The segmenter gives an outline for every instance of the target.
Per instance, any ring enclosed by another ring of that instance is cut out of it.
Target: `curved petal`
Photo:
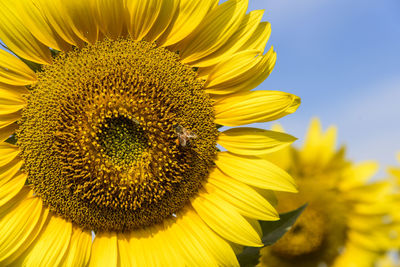
[[[0,186],[0,206],[2,206],[12,199],[21,191],[25,184],[27,177],[25,173],[19,172],[13,176],[10,180]]]
[[[17,130],[19,126],[18,123],[14,122],[11,122],[4,126],[0,126],[0,142],[4,142],[6,140]]]
[[[256,50],[263,54],[271,33],[271,24],[268,22],[262,22],[258,24],[257,28],[254,32],[253,34],[239,50],[239,51],[244,50]]]
[[[173,19],[176,13],[179,12],[179,0],[163,0],[161,6],[160,4],[162,12],[159,13],[157,18],[154,24],[149,32],[146,36],[145,39],[150,42],[156,41],[167,29],[169,25]]]
[[[301,160],[309,165],[324,166],[329,163],[331,159],[335,156],[336,152],[337,128],[332,126],[327,129],[325,133],[322,132],[322,127],[320,122],[316,117],[311,121],[303,147],[303,148],[300,152]]]
[[[24,96],[29,94],[29,91],[23,86],[13,86],[8,84],[0,83],[0,104],[6,104],[10,102],[15,103],[25,103],[25,99]]]
[[[16,5],[10,0],[6,0],[4,1],[0,1],[0,38],[6,45],[13,52],[21,57],[34,62],[41,64],[49,64],[51,61],[51,55],[50,51],[48,47],[39,42],[30,32],[25,26],[25,24],[21,21],[17,15],[18,11]]]
[[[250,185],[265,189],[289,192],[297,192],[296,186],[293,178],[286,172],[280,168],[266,160],[261,158],[251,157],[237,156],[228,152],[219,152],[217,159],[215,162],[218,168],[225,174],[237,180]]]
[[[6,143],[0,143],[0,173],[2,174],[11,168],[7,165],[10,163],[15,163],[15,160],[20,161],[17,158],[19,151],[18,147],[14,145]],[[12,164],[13,167],[16,164]],[[2,178],[0,181],[3,180]]]
[[[19,110],[19,111],[8,114],[0,115],[0,142],[2,142],[8,139],[15,132],[18,127],[18,123],[16,121],[20,119],[21,117],[21,110]]]
[[[169,46],[177,43],[185,38],[197,28],[206,16],[211,8],[218,1],[214,0],[205,0],[199,1],[185,0],[181,0],[178,13],[176,17],[171,23],[168,28],[158,42],[161,46]]]
[[[20,0],[17,2],[19,10],[19,17],[29,26],[29,30],[33,36],[39,40],[42,43],[47,46],[60,51],[66,51],[71,49],[71,45],[64,41],[49,24],[44,17],[39,7],[39,4],[37,0],[28,0],[24,1]]]
[[[116,266],[125,267],[129,267],[138,266],[133,263],[133,261],[135,252],[131,251],[128,239],[128,234],[122,233],[118,233],[117,236],[117,241],[119,256],[118,261],[118,265]]]
[[[351,168],[344,174],[344,178],[339,185],[340,190],[345,191],[351,190],[360,186],[367,184],[368,180],[378,171],[379,166],[377,162],[373,161],[367,161],[360,163]]]
[[[25,187],[13,200],[5,205],[0,207],[0,265],[8,265],[13,262],[24,253],[29,246],[33,243],[46,222],[48,211],[42,207],[42,201],[33,195],[33,193],[29,188]]]
[[[251,12],[244,17],[239,27],[235,33],[229,38],[223,46],[213,53],[205,57],[198,61],[190,63],[193,65],[201,68],[212,66],[217,64],[225,59],[229,58],[241,48],[252,35],[256,30],[258,25],[262,18],[264,11],[262,10],[257,10]],[[256,52],[260,53],[259,51]]]
[[[205,87],[206,91],[211,94],[221,95],[234,93],[237,92],[249,91],[255,88],[265,80],[270,75],[275,65],[276,59],[276,55],[272,47],[267,54],[262,56],[256,56],[258,52],[257,50],[249,50],[236,54],[227,60],[217,65],[209,74]]]
[[[171,230],[167,233],[169,237],[176,236],[175,241],[175,248],[179,251],[180,257],[182,257],[184,261],[186,266],[217,266],[217,263],[210,252],[203,245],[192,230],[191,228],[187,228],[182,221],[187,219],[185,215],[183,218],[178,218],[178,219],[171,228]],[[206,235],[205,238],[209,238]]]
[[[234,207],[215,194],[211,194],[206,192],[200,192],[198,197],[197,197],[192,201],[192,205],[203,221],[213,230],[224,238],[232,242],[248,246],[261,247],[263,245],[259,236],[252,226],[247,221],[243,216],[238,213]]]
[[[257,156],[266,154],[277,151],[289,145],[298,139],[290,135],[284,133],[265,130],[257,128],[243,127],[239,127],[237,128],[232,128],[220,133],[218,139],[218,143],[230,152],[241,155]]]
[[[215,112],[215,123],[218,124],[228,126],[237,126],[254,123],[271,121],[292,113],[296,111],[300,104],[300,98],[292,94],[276,91],[252,91],[222,98],[214,104]]]
[[[87,266],[89,262],[91,250],[92,242],[92,237],[91,232],[87,231],[83,231],[83,230],[73,225],[71,240],[67,251],[62,262],[62,266],[66,267],[73,266]]]
[[[35,73],[24,63],[19,59],[13,55],[6,51],[0,48],[0,82],[12,85],[21,86],[32,84],[36,82],[37,78]]]
[[[158,16],[162,13],[162,9],[163,1],[157,0],[146,0],[142,1],[134,0],[126,0],[125,4],[127,8],[127,12],[125,15],[128,31],[133,39],[140,40],[144,38],[150,31],[156,21]],[[168,15],[172,17],[169,13]]]
[[[26,104],[25,103],[24,95],[29,93],[25,87],[15,86],[0,83],[0,143],[6,140],[15,132],[18,127],[17,120],[21,118],[21,113]]]
[[[227,241],[218,236],[215,232],[208,227],[200,217],[194,210],[190,209],[184,213],[180,219],[178,219],[176,223],[183,229],[190,233],[201,246],[207,250],[209,254],[213,256],[218,266],[239,266],[237,259],[234,253],[232,248]]]
[[[115,39],[121,36],[124,26],[124,4],[122,0],[118,1],[100,0],[96,0],[96,8],[97,6],[96,14],[97,20],[99,24],[100,29],[104,35],[110,38]]]
[[[238,212],[244,216],[260,220],[278,220],[279,216],[274,207],[264,198],[249,186],[239,181],[237,181],[225,175],[216,169],[209,175],[208,183],[204,186],[208,193],[217,195],[228,202],[238,210]]]
[[[248,4],[248,0],[230,0],[220,5],[212,11],[210,13],[203,21],[199,27],[178,46],[183,48],[181,56],[183,63],[189,63],[200,60],[214,52],[224,45],[229,38],[236,32],[245,14]]]
[[[54,0],[50,1],[46,0],[37,0],[38,5],[43,15],[51,26],[64,41],[70,44],[78,47],[82,46],[82,40],[77,36],[75,32],[78,32],[71,18],[68,13],[63,0]]]
[[[96,5],[96,0],[87,0],[83,1],[79,0],[71,0],[67,1],[61,1],[65,9],[71,19],[71,28],[78,37],[86,42],[94,44],[98,40],[99,34],[99,28],[98,23],[96,20],[96,15],[95,11]]]
[[[155,264],[153,262],[157,260],[153,258],[155,256],[148,249],[148,243],[146,239],[151,238],[149,234],[149,233],[142,229],[136,231],[132,231],[127,238],[128,238],[129,246],[128,248],[131,252],[131,261],[133,264],[133,266],[142,266]],[[173,244],[173,239],[171,239],[171,244]]]
[[[72,230],[72,224],[66,221],[62,218],[53,214],[50,215],[47,223],[35,241],[28,249],[21,258],[23,258],[22,266],[58,266],[61,262],[68,248],[70,242]]]
[[[117,266],[118,258],[117,233],[102,232],[104,233],[97,233],[92,246],[91,256],[89,266],[97,267],[102,266]]]

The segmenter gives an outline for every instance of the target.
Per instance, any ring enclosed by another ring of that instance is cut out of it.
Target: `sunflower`
[[[292,94],[275,91],[251,91],[269,75],[275,65],[276,55],[272,48],[264,53],[270,30],[270,23],[261,22],[263,11],[246,12],[248,4],[247,0],[230,0],[219,5],[217,0],[124,0],[78,0],[5,0],[0,2],[0,38],[8,50],[0,50],[0,97],[1,101],[0,148],[0,265],[54,266],[173,266],[238,265],[234,250],[238,245],[261,246],[259,220],[278,220],[278,214],[270,202],[274,198],[271,190],[293,192],[297,190],[290,175],[275,165],[257,156],[277,150],[293,142],[295,138],[287,134],[247,127],[235,127],[223,132],[218,131],[221,126],[236,126],[274,120],[294,112],[300,104],[300,99]],[[227,150],[219,151],[217,143]]]
[[[314,119],[311,123],[304,145],[301,149],[290,147],[275,153],[270,154],[266,157],[288,171],[294,178],[299,188],[299,194],[279,193],[278,197],[279,203],[277,207],[278,211],[283,212],[291,210],[307,202],[308,206],[291,229],[275,245],[262,249],[260,265],[270,267],[277,266],[281,267],[290,266],[308,267],[315,266],[337,266],[372,267],[378,258],[394,246],[396,230],[396,224],[392,215],[395,199],[393,184],[388,180],[371,181],[371,177],[376,173],[378,165],[373,161],[355,164],[345,158],[345,148],[336,149],[336,127],[331,127],[323,134],[319,120]]]

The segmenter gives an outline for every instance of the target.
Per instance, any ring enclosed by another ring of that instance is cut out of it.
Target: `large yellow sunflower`
[[[277,209],[281,212],[288,211],[308,202],[308,206],[288,233],[273,246],[264,248],[261,253],[261,266],[274,267],[296,266],[301,267],[327,266],[344,267],[350,266],[359,267],[372,267],[377,258],[395,246],[396,224],[392,213],[396,201],[392,183],[388,180],[370,181],[378,166],[375,162],[364,162],[356,165],[346,159],[344,148],[336,150],[336,128],[331,127],[323,134],[319,120],[314,119],[311,123],[303,148],[297,149],[292,147],[270,154],[266,157],[288,171],[294,178],[299,188],[299,194],[280,193],[278,197],[279,203]]]
[[[274,151],[294,141],[290,135],[259,129],[241,127],[219,132],[219,126],[235,126],[274,120],[294,112],[300,104],[300,99],[292,94],[275,91],[251,91],[269,75],[275,65],[276,53],[271,49],[263,54],[270,32],[270,23],[261,22],[263,11],[246,12],[248,0],[231,0],[219,5],[217,0],[114,0],[1,0],[0,5],[0,39],[11,52],[0,50],[0,138],[0,265],[56,266],[193,266],[238,265],[233,249],[236,245],[261,246],[259,220],[278,220],[278,214],[268,200],[273,197],[270,190],[296,192],[293,179],[283,170],[264,159],[253,157]],[[228,150],[220,153],[217,143]],[[11,136],[18,141],[7,140]]]

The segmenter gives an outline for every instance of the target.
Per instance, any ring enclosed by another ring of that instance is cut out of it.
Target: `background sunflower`
[[[299,195],[278,194],[278,211],[282,212],[290,210],[308,202],[308,206],[290,231],[274,245],[262,250],[261,266],[318,266],[323,263],[329,266],[374,266],[375,261],[382,255],[396,246],[397,239],[398,221],[394,208],[398,197],[390,180],[371,181],[371,177],[377,170],[377,165],[374,161],[355,164],[345,158],[345,149],[336,150],[336,129],[332,127],[322,134],[319,120],[314,119],[311,123],[304,145],[301,149],[291,147],[268,156],[268,159],[285,169],[293,175],[299,186]]]

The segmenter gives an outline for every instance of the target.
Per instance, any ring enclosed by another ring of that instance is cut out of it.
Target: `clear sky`
[[[379,160],[383,167],[396,164],[395,155],[400,149],[400,0],[250,0],[249,10],[265,9],[264,20],[272,23],[272,33],[269,45],[273,45],[278,55],[275,69],[270,76],[259,88],[270,90],[279,90],[294,93],[302,98],[302,104],[297,112],[279,121],[288,132],[300,138],[299,145],[302,140],[310,119],[314,116],[320,117],[325,128],[331,124],[337,125],[339,130],[339,144],[347,144],[349,157],[356,161],[371,159]],[[380,175],[385,174],[381,170]]]

